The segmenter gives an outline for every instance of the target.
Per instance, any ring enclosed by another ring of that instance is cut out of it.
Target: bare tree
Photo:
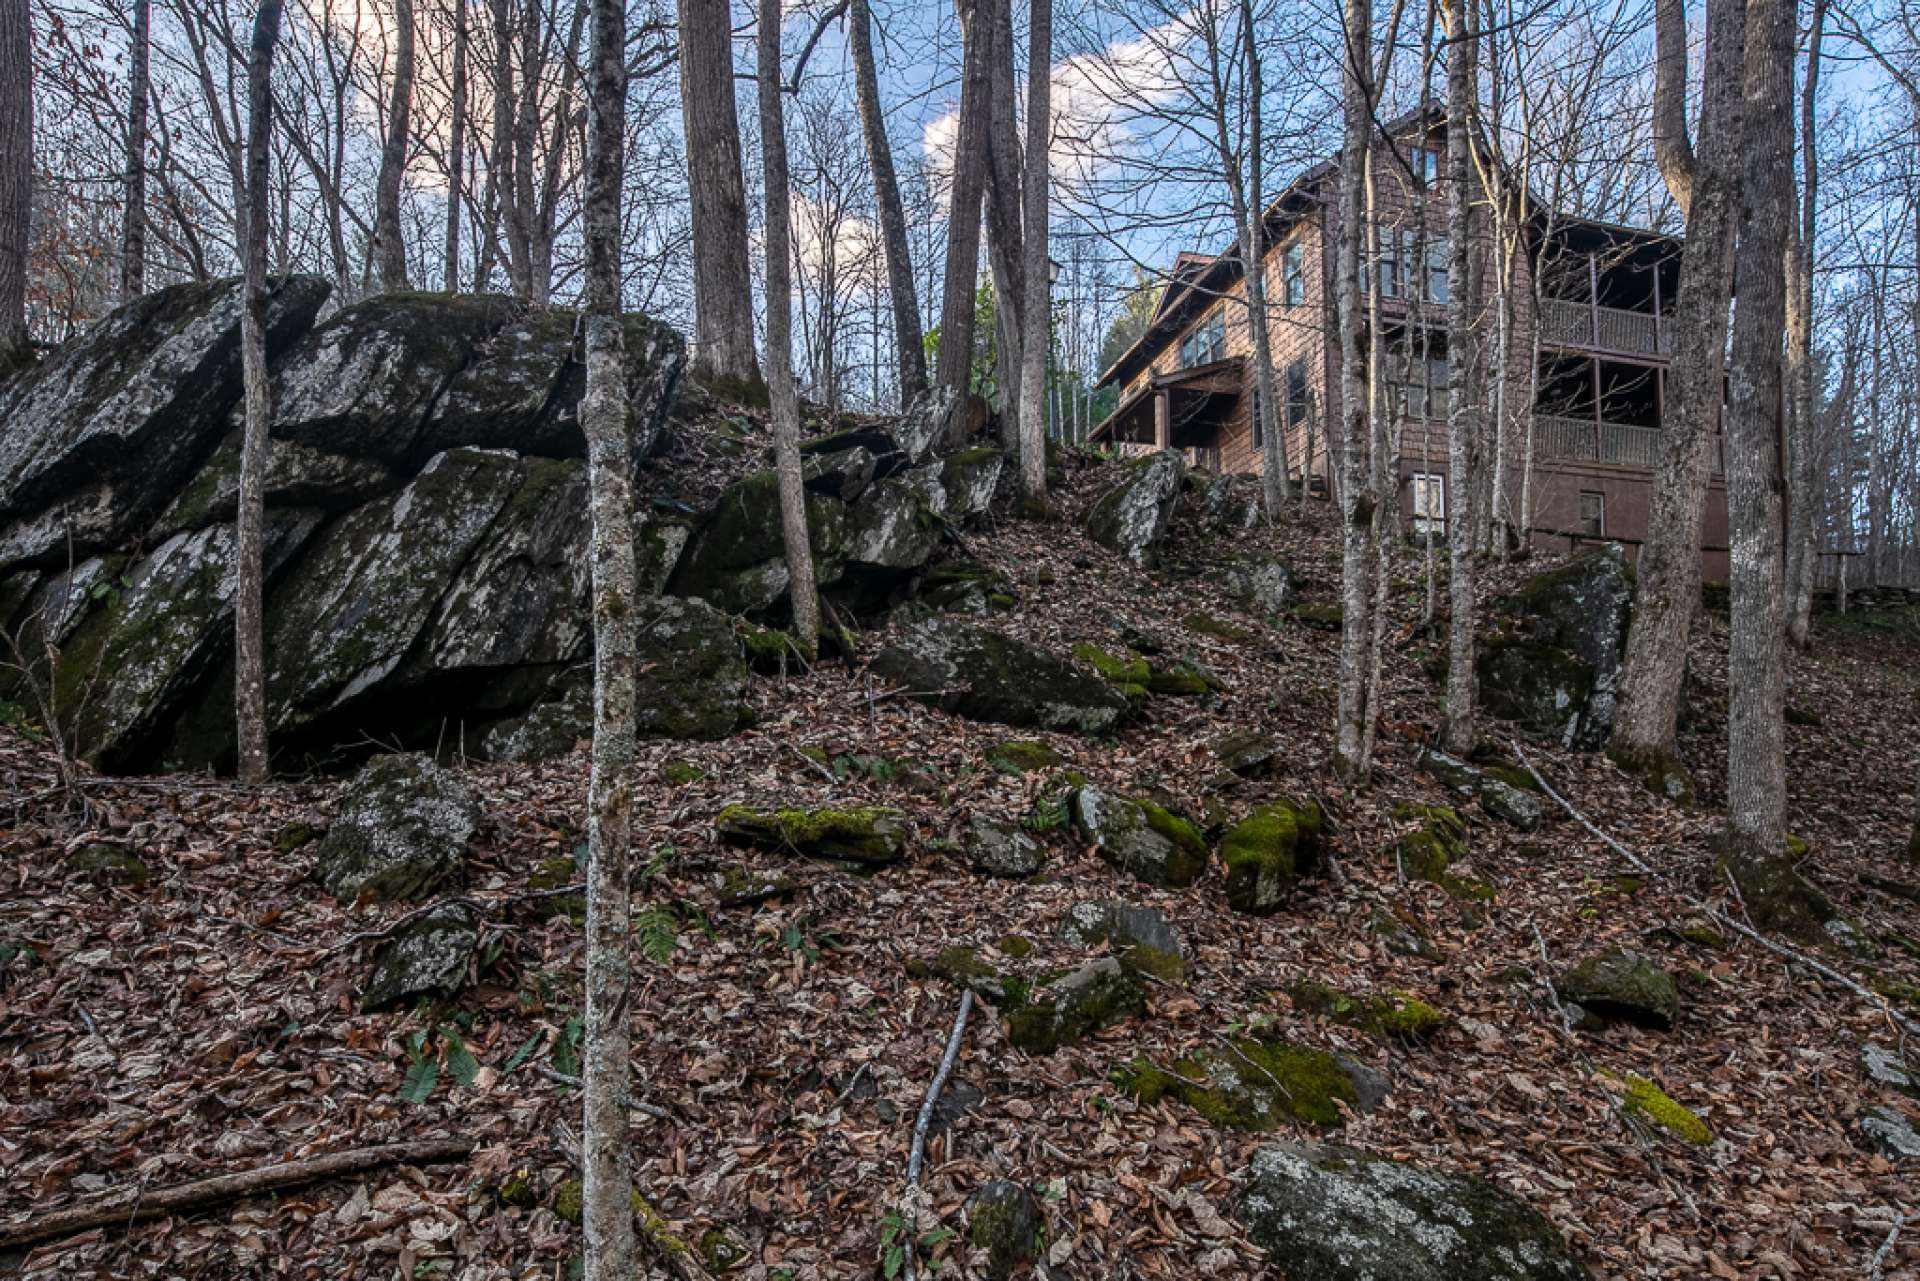
[[[1343,137],[1339,169],[1334,245],[1334,287],[1340,349],[1341,478],[1339,504],[1342,527],[1342,635],[1338,683],[1336,769],[1351,783],[1364,783],[1370,629],[1370,573],[1378,496],[1370,459],[1371,418],[1367,372],[1366,312],[1360,290],[1366,206],[1365,181],[1371,142],[1373,95],[1370,66],[1372,13],[1370,0],[1343,0],[1342,101]]]
[[[273,122],[272,66],[282,18],[281,0],[261,0],[253,27],[247,75],[248,96],[243,227],[244,293],[241,330],[245,416],[239,477],[235,576],[236,670],[235,686],[239,775],[246,782],[264,782],[270,767],[267,723],[263,623],[264,494],[271,413],[271,396],[266,353],[267,254],[269,230],[269,151]]]
[[[971,390],[973,334],[979,264],[981,206],[988,174],[986,136],[991,121],[991,71],[989,66],[992,20],[988,0],[961,1],[964,51],[962,89],[952,167],[941,316],[935,382],[964,396]]]
[[[1787,354],[1785,407],[1788,462],[1786,578],[1787,639],[1795,649],[1804,650],[1809,646],[1815,533],[1815,491],[1821,461],[1816,407],[1813,335],[1815,321],[1814,258],[1818,185],[1817,96],[1827,0],[1814,0],[1808,42],[1807,71],[1800,98],[1800,205],[1789,229],[1786,317]]]
[[[903,407],[927,389],[927,370],[905,216],[883,113],[872,43],[872,19],[868,0],[851,0],[848,11],[848,35],[855,75],[855,90],[872,177],[886,268],[897,358],[900,397]]]
[[[1463,756],[1475,749],[1477,737],[1476,600],[1476,558],[1480,549],[1475,536],[1471,497],[1482,483],[1482,408],[1476,396],[1479,337],[1472,230],[1476,169],[1473,153],[1478,76],[1479,33],[1470,29],[1469,0],[1446,0],[1443,6],[1448,52],[1447,82],[1448,356],[1449,509],[1448,513],[1449,585],[1451,617],[1444,740],[1449,751]]]
[[[710,379],[750,392],[763,384],[754,348],[753,306],[746,205],[734,84],[729,0],[679,0],[680,56],[683,112],[693,225],[695,369]]]
[[[467,66],[469,39],[467,0],[451,0],[453,31],[452,64],[449,83],[450,100],[446,168],[448,184],[444,257],[443,288],[448,294],[459,293],[462,213],[467,105]]]
[[[150,91],[151,36],[151,0],[133,0],[129,57],[128,107],[120,288],[121,300],[131,299],[144,292],[146,232],[148,118]]]
[[[1001,405],[999,424],[1002,444],[1008,454],[1017,456],[1020,448],[1020,379],[1023,368],[1024,314],[1025,294],[1021,218],[1022,194],[1020,148],[1016,118],[1014,48],[1012,33],[1011,0],[975,0],[976,7],[985,6],[991,15],[989,117],[986,139],[988,170],[986,201],[990,275],[993,285],[997,349],[995,366]]]
[[[1024,314],[1029,321],[1021,353],[1020,466],[1023,501],[1029,511],[1038,514],[1046,507],[1046,389],[1049,348],[1049,275],[1048,271],[1051,119],[1052,0],[1031,0],[1026,142],[1024,166]]]
[[[415,72],[415,38],[413,0],[395,0],[395,44],[392,87],[377,185],[373,254],[381,288],[391,291],[408,289],[406,254],[401,215],[401,194],[407,159]]]
[[[792,367],[791,286],[792,236],[791,198],[784,116],[781,44],[781,0],[761,0],[757,41],[757,77],[764,182],[766,255],[767,365],[782,532],[789,574],[788,586],[795,638],[809,657],[818,649],[819,606],[806,517],[805,494],[798,449],[799,409]]]
[[[630,893],[628,883],[635,732],[635,658],[632,440],[625,389],[621,308],[621,204],[626,146],[626,53],[624,0],[590,0],[592,13],[587,95],[585,381],[579,415],[588,449],[594,619],[594,717],[588,835],[586,1003],[583,1055],[583,1224],[587,1281],[626,1281],[633,1276],[634,1237],[626,1097],[630,1065]]]
[[[31,229],[33,128],[32,85],[32,39],[29,0],[0,0],[0,362],[28,349],[26,307]]]
[[[1670,388],[1650,506],[1647,537],[1640,551],[1634,623],[1629,632],[1609,755],[1635,776],[1674,799],[1691,799],[1691,783],[1673,751],[1688,638],[1698,604],[1701,580],[1700,537],[1719,421],[1731,290],[1731,259],[1741,143],[1740,90],[1747,0],[1708,0],[1705,62],[1697,147],[1689,144],[1685,127],[1686,57],[1684,0],[1657,0],[1656,157],[1672,196],[1686,211]]]
[[[1787,313],[1785,256],[1795,215],[1793,87],[1796,17],[1794,0],[1748,0],[1744,78],[1743,182],[1736,266],[1740,288],[1733,325],[1727,420],[1731,562],[1730,589],[1727,861],[1749,913],[1761,927],[1817,925],[1785,847],[1786,771],[1784,749],[1785,657],[1782,518],[1785,477],[1781,474],[1782,336]]]

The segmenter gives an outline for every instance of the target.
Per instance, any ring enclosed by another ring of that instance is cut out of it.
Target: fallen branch
[[[1889,1000],[1841,972],[1795,948],[1774,941],[1749,924],[1682,890],[1679,895],[1685,902],[1717,924],[1754,942],[1783,959],[1801,965],[1883,1011],[1892,1022],[1908,1035],[1920,1035],[1920,1026],[1899,1013]],[[1663,872],[1649,864],[1626,846],[1596,826],[1546,781],[1516,741],[1511,744],[1517,758],[1547,795],[1591,833],[1652,879],[1666,879]]]
[[[943,1056],[918,1113],[910,1147],[906,1188],[903,1198],[907,1221],[903,1267],[904,1281],[914,1281],[915,1274],[913,1254],[914,1237],[917,1230],[917,1219],[913,1212],[919,1193],[919,1182],[928,1130],[940,1095],[957,1059],[975,995],[971,989],[965,989]]]
[[[474,1147],[469,1140],[435,1139],[371,1146],[276,1164],[158,1189],[140,1189],[111,1199],[24,1217],[0,1227],[0,1251],[114,1225],[129,1226],[137,1222],[295,1186],[398,1164],[422,1165],[463,1159]]]
[[[1901,1232],[1906,1225],[1920,1218],[1920,1215],[1901,1214],[1897,1216],[1892,1224],[1886,1237],[1871,1259],[1870,1281],[1884,1281],[1884,1266],[1896,1245]]]
[[[831,770],[814,757],[809,755],[799,747],[789,743],[789,747],[795,755],[810,768],[821,774],[830,785],[839,783]]]

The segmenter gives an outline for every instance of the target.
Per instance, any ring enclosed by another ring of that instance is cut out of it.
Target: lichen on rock
[[[1082,838],[1097,847],[1102,858],[1146,883],[1167,888],[1181,888],[1195,883],[1205,872],[1210,855],[1200,828],[1149,800],[1129,798],[1089,785],[1078,788],[1069,799],[1070,816]]]
[[[1186,468],[1179,452],[1163,450],[1124,465],[1118,479],[1091,507],[1085,521],[1086,531],[1096,542],[1139,566],[1150,567],[1157,562],[1159,546],[1170,522],[1173,507],[1180,494]]]
[[[339,793],[328,834],[317,846],[314,877],[328,893],[343,901],[418,899],[463,874],[466,848],[481,819],[480,806],[470,787],[456,774],[422,754],[390,754],[371,760]]]
[[[1185,973],[1184,949],[1178,933],[1159,910],[1115,901],[1084,901],[1071,906],[1061,919],[1061,932],[1067,939],[1082,946],[1108,945],[1124,969],[1167,982],[1179,982]]]
[[[1343,1057],[1276,1039],[1241,1037],[1202,1049],[1162,1069],[1143,1057],[1114,1070],[1117,1084],[1148,1106],[1167,1096],[1180,1100],[1216,1126],[1259,1132],[1273,1131],[1289,1121],[1302,1121],[1328,1129],[1341,1125],[1345,1114],[1369,1111],[1386,1093],[1375,1073]]]

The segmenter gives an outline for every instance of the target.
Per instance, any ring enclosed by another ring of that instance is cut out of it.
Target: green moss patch
[[[1358,1112],[1362,1100],[1349,1066],[1329,1053],[1276,1040],[1240,1038],[1222,1047],[1205,1049],[1161,1069],[1143,1057],[1116,1068],[1111,1076],[1117,1085],[1148,1106],[1168,1097],[1181,1101],[1217,1126],[1260,1132],[1272,1131],[1289,1121],[1301,1121],[1328,1128],[1341,1124],[1343,1107]]]
[[[1322,816],[1319,806],[1311,801],[1296,803],[1281,801],[1260,807],[1225,832],[1219,852],[1227,873],[1226,897],[1230,906],[1239,911],[1265,915],[1277,910],[1289,895],[1299,877],[1314,869],[1319,861]]]
[[[907,826],[905,816],[896,810],[878,807],[809,810],[793,809],[759,811],[743,805],[731,805],[715,817],[715,833],[727,842],[788,850],[806,856],[872,864],[892,863],[904,857]]]
[[[1686,1142],[1699,1147],[1713,1142],[1713,1132],[1705,1120],[1673,1099],[1650,1080],[1630,1073],[1623,1079],[1614,1077],[1624,1088],[1623,1105],[1628,1113],[1644,1120]]]
[[[104,842],[94,842],[79,847],[66,856],[65,865],[68,872],[104,882],[134,885],[145,884],[151,877],[150,869],[144,862],[122,847]]]
[[[1194,612],[1185,616],[1182,621],[1184,626],[1195,632],[1233,643],[1244,643],[1255,639],[1255,634],[1251,629],[1204,612]]]
[[[1314,629],[1328,631],[1340,631],[1344,622],[1344,608],[1339,604],[1317,603],[1302,603],[1292,606],[1291,616],[1296,622]]]
[[[1002,773],[1015,775],[1046,770],[1062,765],[1064,758],[1051,747],[1041,741],[1013,739],[1000,742],[989,753],[989,765]]]
[[[1300,981],[1286,990],[1296,1009],[1321,1016],[1380,1038],[1414,1042],[1430,1039],[1447,1024],[1447,1016],[1434,1006],[1408,993],[1396,992],[1389,995],[1355,995],[1312,981]]]
[[[669,761],[661,768],[661,776],[664,781],[675,786],[685,786],[699,781],[705,777],[705,771],[700,767],[684,760]]]

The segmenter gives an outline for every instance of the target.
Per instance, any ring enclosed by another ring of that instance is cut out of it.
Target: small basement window
[[[1597,491],[1580,491],[1579,498],[1580,533],[1585,537],[1598,539],[1605,537],[1604,494]]]
[[[1413,506],[1413,527],[1418,532],[1444,533],[1446,518],[1445,479],[1443,474],[1416,473],[1411,478]]]

